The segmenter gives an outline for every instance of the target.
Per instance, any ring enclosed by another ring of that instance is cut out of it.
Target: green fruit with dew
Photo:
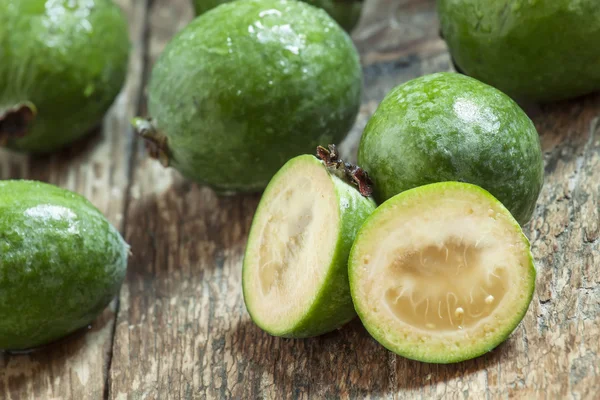
[[[23,350],[41,346],[61,338],[91,323],[117,294],[125,275],[129,248],[118,232],[94,206],[80,195],[43,183],[32,181],[0,181],[0,350]]]
[[[324,9],[335,21],[347,31],[350,32],[355,28],[359,21],[363,6],[363,0],[301,0],[314,6]],[[232,0],[194,0],[193,3],[196,15],[200,15],[209,10]]]
[[[244,259],[242,277],[244,298],[247,309],[256,324],[271,335],[298,338],[319,335],[336,329],[356,316],[349,290],[347,265],[349,252],[356,233],[363,222],[376,208],[373,200],[360,194],[356,188],[329,171],[322,161],[310,155],[301,155],[287,162],[273,178],[264,192],[253,220]]]
[[[212,187],[220,192],[262,191],[274,174],[292,157],[310,152],[320,143],[338,143],[346,136],[355,121],[360,103],[362,77],[358,54],[350,38],[324,11],[298,1],[272,0],[240,0],[219,6],[198,17],[170,42],[153,68],[149,86],[149,120],[136,119],[134,123],[142,136],[146,138],[152,155],[181,172],[187,178]]]
[[[518,99],[543,102],[569,98],[600,90],[600,34],[600,8],[597,0],[543,0],[539,1],[519,0],[438,0],[437,4],[442,33],[456,64],[464,73],[489,84]]]
[[[382,202],[403,191],[430,183],[445,181],[460,181],[475,184],[484,188],[501,201],[522,225],[530,220],[543,184],[544,165],[539,136],[532,121],[514,101],[496,89],[464,75],[453,73],[436,73],[411,80],[393,89],[380,104],[365,128],[359,147],[358,157],[359,163],[370,175],[374,182],[376,199]]]
[[[83,136],[99,123],[121,89],[125,79],[128,61],[129,45],[127,22],[121,10],[110,0],[0,0],[0,91],[0,143],[19,151],[42,153],[56,150]]]
[[[349,262],[349,277],[352,296],[356,310],[362,322],[374,339],[391,351],[406,358],[431,363],[453,363],[471,359],[489,352],[508,338],[526,314],[534,292],[536,273],[529,243],[518,223],[504,206],[488,192],[475,185],[455,182],[443,182],[423,186],[406,191],[393,197],[384,203],[369,217],[361,228],[352,247]]]

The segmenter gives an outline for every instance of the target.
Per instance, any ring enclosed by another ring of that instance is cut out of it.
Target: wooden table
[[[528,109],[542,137],[546,168],[546,181],[534,218],[525,231],[531,240],[538,269],[537,291],[526,317],[508,341],[487,356],[455,365],[431,365],[410,361],[394,355],[373,341],[357,319],[337,332],[304,341],[270,337],[254,326],[246,313],[241,292],[241,258],[258,195],[218,198],[212,191],[181,179],[177,173],[148,158],[141,141],[135,137],[127,120],[144,111],[144,86],[152,64],[170,37],[193,17],[187,0],[118,0],[129,17],[133,48],[127,84],[105,121],[101,132],[52,157],[35,158],[4,152],[0,155],[1,178],[30,178],[51,182],[86,195],[121,230],[133,249],[127,277],[119,297],[86,332],[38,353],[18,356],[0,355],[0,399],[64,399],[339,398],[447,398],[600,399],[600,229],[598,213],[600,176],[600,95],[592,95],[574,101]],[[348,140],[342,146],[343,154],[355,154],[357,141],[365,123],[385,94],[394,86],[419,75],[451,69],[446,47],[439,38],[434,0],[368,0],[360,26],[352,35],[362,55],[365,77],[365,89],[360,116]]]

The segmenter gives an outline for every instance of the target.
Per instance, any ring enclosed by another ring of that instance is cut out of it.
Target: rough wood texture
[[[119,4],[129,17],[132,48],[127,83],[104,120],[102,127],[70,148],[49,157],[30,157],[5,151],[0,152],[0,175],[1,179],[24,178],[46,181],[77,192],[85,196],[108,217],[115,226],[122,227],[129,176],[132,142],[128,120],[136,113],[141,96],[143,39],[145,16],[145,3],[132,0],[118,0]],[[0,355],[0,399],[20,400],[25,399],[99,399],[105,396],[114,327],[116,302],[112,303],[85,333],[80,332],[64,341],[27,355]]]
[[[598,214],[600,171],[600,94],[558,104],[527,108],[541,135],[546,164],[546,181],[535,216],[526,231],[532,242],[538,269],[537,291],[526,318],[508,341],[486,356],[456,365],[428,365],[397,357],[372,340],[357,319],[337,332],[307,340],[278,339],[265,334],[248,319],[241,292],[241,259],[258,195],[218,197],[210,190],[183,180],[177,173],[148,158],[141,142],[136,141],[132,153],[132,173],[128,182],[128,128],[123,118],[136,108],[139,83],[169,39],[193,17],[188,0],[159,0],[130,2],[123,0],[131,18],[136,47],[129,86],[109,120],[104,140],[75,155],[70,154],[33,162],[19,156],[0,157],[2,176],[31,176],[55,182],[87,194],[117,224],[121,223],[133,251],[126,283],[122,289],[110,358],[113,314],[109,309],[86,335],[30,357],[1,357],[0,388],[1,398],[102,398],[102,394],[111,399],[295,398],[447,398],[600,399],[600,231]],[[439,38],[433,0],[369,0],[354,39],[361,52],[365,75],[363,104],[356,126],[340,150],[354,157],[361,130],[383,96],[395,85],[420,75],[451,68],[444,43]],[[146,40],[141,37],[148,20]],[[124,206],[124,221],[118,220]]]

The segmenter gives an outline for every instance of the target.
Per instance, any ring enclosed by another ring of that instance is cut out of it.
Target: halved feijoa
[[[288,337],[307,337],[322,334],[336,329],[356,316],[350,294],[347,269],[349,252],[356,233],[365,219],[376,208],[373,200],[360,194],[356,188],[330,172],[323,162],[310,155],[302,155],[288,161],[272,179],[262,197],[252,224],[243,265],[243,289],[246,306],[254,322],[261,328],[272,335]]]
[[[357,235],[349,260],[349,276],[352,295],[356,310],[365,327],[376,340],[390,350],[402,356],[419,361],[438,363],[452,363],[474,358],[492,350],[509,336],[525,315],[534,291],[536,274],[529,242],[516,221],[502,204],[486,191],[475,185],[455,182],[446,182],[427,185],[406,191],[385,202],[366,221]]]

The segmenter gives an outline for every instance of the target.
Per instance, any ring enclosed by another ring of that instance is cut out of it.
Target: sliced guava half
[[[245,304],[252,319],[260,328],[274,336],[303,338],[323,334],[338,328],[356,316],[350,293],[347,268],[350,249],[355,236],[362,223],[376,208],[373,200],[360,194],[356,187],[331,172],[324,162],[311,155],[302,155],[289,160],[271,180],[261,199],[253,220],[244,257],[242,277]]]
[[[510,335],[525,315],[534,293],[536,273],[529,242],[517,222],[503,205],[488,192],[476,185],[454,182],[442,182],[423,186],[406,191],[393,197],[381,205],[363,224],[353,245],[349,261],[349,277],[352,296],[356,310],[364,326],[375,339],[392,352],[410,359],[433,363],[452,363],[474,358],[492,350]]]

